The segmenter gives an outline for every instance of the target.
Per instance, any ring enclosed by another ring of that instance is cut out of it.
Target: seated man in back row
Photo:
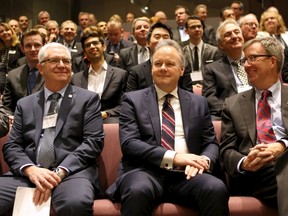
[[[169,202],[176,203],[198,209],[201,216],[222,216],[229,215],[228,204],[229,195],[225,185],[221,180],[212,175],[213,169],[218,159],[218,146],[206,99],[178,87],[178,80],[184,74],[185,60],[181,46],[173,40],[167,39],[159,42],[156,47],[152,59],[152,74],[154,85],[139,91],[132,91],[124,94],[120,114],[120,138],[123,155],[121,167],[116,184],[112,185],[107,191],[112,200],[121,201],[121,212],[122,216],[141,215],[151,215],[154,207],[162,202]]]

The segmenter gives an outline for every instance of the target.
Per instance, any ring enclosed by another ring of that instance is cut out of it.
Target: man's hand
[[[27,166],[29,167],[25,167],[23,171],[26,176],[30,179],[30,181],[36,185],[36,189],[34,194],[33,201],[36,205],[40,205],[44,202],[47,201],[51,193],[51,190],[55,187],[61,182],[61,178],[55,173],[54,172],[44,168],[40,168],[35,166]]]
[[[275,160],[285,149],[285,147],[282,143],[278,142],[274,143],[266,144],[262,143],[257,145],[251,149],[248,155],[243,161],[241,165],[241,169],[245,171],[256,171],[259,169]]]
[[[207,161],[204,157],[197,155],[193,154],[189,154],[177,153],[174,158],[173,163],[174,165],[179,166],[185,166],[185,174],[187,179],[189,179],[192,177],[196,176],[197,174],[201,174],[209,168],[209,165]]]

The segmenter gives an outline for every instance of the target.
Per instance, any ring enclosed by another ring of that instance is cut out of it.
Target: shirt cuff
[[[208,167],[207,171],[210,172],[211,170],[210,171],[211,166],[211,162],[210,158],[204,155],[201,155],[201,157],[203,157],[208,163]]]
[[[172,170],[173,168],[173,161],[176,154],[176,152],[175,151],[167,150],[164,155],[162,161],[160,165],[160,169],[161,168],[169,170]]]
[[[281,139],[276,141],[277,142],[282,142],[286,147],[287,149],[288,145],[288,140],[286,139]]]
[[[237,167],[237,171],[242,174],[246,174],[244,173],[246,172],[241,170],[241,165],[243,161],[246,157],[244,157],[238,162]]]

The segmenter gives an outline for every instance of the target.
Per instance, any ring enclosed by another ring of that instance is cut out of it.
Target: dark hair
[[[81,45],[84,51],[85,47],[83,46],[85,45],[85,41],[90,37],[97,37],[101,43],[103,45],[105,42],[100,32],[101,31],[87,31],[86,33],[85,31],[81,37]]]
[[[36,29],[30,29],[30,30],[24,33],[23,34],[21,38],[20,42],[23,47],[24,43],[24,39],[28,37],[29,36],[40,35],[40,36],[42,40],[42,44],[44,47],[45,43],[45,36]]]
[[[147,34],[147,38],[146,36],[147,41],[150,41],[152,33],[154,30],[154,29],[158,28],[162,28],[168,31],[169,35],[170,35],[170,39],[173,39],[173,34],[170,28],[166,25],[160,22],[156,22],[155,24],[151,26]]]
[[[186,23],[185,24],[185,28],[188,29],[188,21],[193,20],[199,20],[201,23],[203,30],[205,29],[205,24],[204,23],[198,16],[194,15],[189,17],[188,16]]]

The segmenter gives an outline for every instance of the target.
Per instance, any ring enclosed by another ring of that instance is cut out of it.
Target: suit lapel
[[[115,71],[114,70],[113,68],[112,68],[108,65],[107,71],[104,84],[102,96],[103,97],[108,89],[108,84],[109,86],[110,80],[111,80],[113,76]]]
[[[68,86],[64,94],[64,96],[61,103],[59,111],[58,116],[55,133],[55,137],[57,137],[58,134],[61,129],[62,128],[67,116],[70,111],[71,107],[72,107],[74,102],[75,92],[74,88],[72,85],[68,85]]]
[[[187,92],[182,90],[179,87],[178,89],[178,93],[180,104],[182,116],[183,126],[185,138],[187,144],[191,142],[191,141],[188,140],[189,126],[191,122],[188,122],[191,120],[186,116],[190,116],[191,109],[193,109],[193,106],[191,106],[191,97],[189,101],[189,98]],[[185,115],[185,116],[183,115],[184,113]]]
[[[233,72],[231,68],[231,66],[227,56],[226,55],[223,59],[223,69],[221,71],[224,73],[231,84],[231,85],[234,89],[237,93],[238,92],[237,88],[236,83]]]
[[[242,94],[240,100],[240,106],[242,111],[241,115],[243,116],[246,127],[248,130],[248,132],[253,144],[256,145],[256,114],[255,95],[255,91],[253,87],[252,89]]]
[[[79,76],[82,78],[80,78],[81,80],[81,84],[80,84],[82,88],[88,89],[88,73],[89,67],[86,67],[88,68],[83,71],[83,76]]]
[[[38,93],[37,93],[33,99],[33,115],[36,117],[34,118],[35,124],[35,132],[34,136],[35,144],[38,145],[40,137],[42,133],[42,129],[44,110],[44,90],[43,90]]]
[[[152,86],[151,87],[146,89],[144,96],[144,103],[145,109],[143,110],[147,110],[151,123],[152,128],[153,126],[153,131],[156,132],[160,132],[160,133],[155,133],[156,140],[159,145],[161,144],[161,132],[160,119],[159,114],[158,103],[158,99],[155,88],[156,87]]]
[[[152,67],[150,59],[148,61],[147,60],[143,66],[143,71],[142,75],[143,74],[146,81],[147,86],[151,86],[153,83],[151,72]]]

